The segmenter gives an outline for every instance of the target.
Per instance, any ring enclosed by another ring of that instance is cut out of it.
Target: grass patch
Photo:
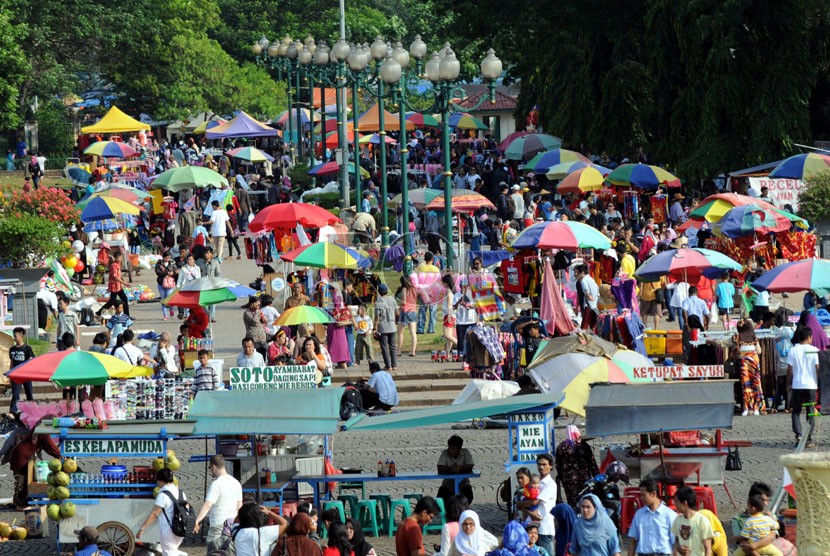
[[[49,352],[51,346],[51,342],[39,339],[40,338],[30,338],[28,342],[37,357]]]

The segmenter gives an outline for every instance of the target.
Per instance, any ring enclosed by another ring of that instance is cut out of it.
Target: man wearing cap
[[[365,212],[358,212],[355,217],[352,223],[352,230],[355,234],[354,243],[368,243],[373,241],[375,237],[376,224],[374,216],[377,211],[377,208],[373,208]]]
[[[91,526],[86,526],[79,530],[74,530],[74,534],[78,537],[77,549],[75,553],[76,556],[113,556],[110,552],[99,549],[97,543],[99,535],[98,530]]]
[[[511,218],[516,221],[521,225],[525,209],[524,199],[521,191],[523,186],[517,184],[512,187],[513,192],[510,197],[513,204],[513,209]]]
[[[673,197],[673,202],[670,208],[669,215],[670,221],[675,225],[681,224],[686,220],[685,211],[681,202],[686,198],[680,193],[676,193]]]

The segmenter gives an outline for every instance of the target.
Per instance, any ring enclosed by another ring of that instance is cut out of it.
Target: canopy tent
[[[193,434],[317,434],[330,435],[336,432],[339,419],[340,403],[344,388],[325,388],[320,389],[201,391],[190,408],[189,417],[196,420]]]
[[[358,118],[358,128],[361,132],[372,131],[380,131],[379,118],[380,114],[379,109],[379,104],[377,102]],[[384,127],[386,131],[395,131],[400,130],[400,117],[395,115],[387,111],[384,111]],[[405,125],[407,130],[411,130],[415,129],[415,124],[407,120]]]
[[[506,398],[454,405],[441,406],[418,410],[387,414],[373,417],[368,417],[365,413],[355,416],[343,425],[343,430],[389,430],[437,425],[493,416],[545,406],[554,406],[562,402],[562,395],[557,393],[514,396]]]
[[[602,436],[691,430],[732,428],[734,411],[733,380],[707,380],[674,382],[627,384],[593,384],[586,406],[586,436]]]
[[[238,137],[274,137],[278,135],[277,130],[255,119],[243,111],[238,111],[233,119],[223,125],[217,126],[207,130],[205,134],[207,139],[214,139]]]
[[[85,134],[102,133],[111,133],[128,132],[144,130],[150,130],[151,126],[141,122],[127,115],[114,105],[110,109],[97,123],[87,126],[81,128],[81,133]]]

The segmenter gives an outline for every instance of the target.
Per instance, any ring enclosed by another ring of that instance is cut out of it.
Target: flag
[[[791,477],[789,472],[787,468],[784,468],[783,477],[783,489],[791,496],[796,500],[796,494],[794,485]]]

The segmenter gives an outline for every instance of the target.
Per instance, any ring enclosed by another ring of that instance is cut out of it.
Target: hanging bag
[[[742,470],[742,464],[738,445],[733,447],[729,447],[725,468],[728,471],[738,471]]]

